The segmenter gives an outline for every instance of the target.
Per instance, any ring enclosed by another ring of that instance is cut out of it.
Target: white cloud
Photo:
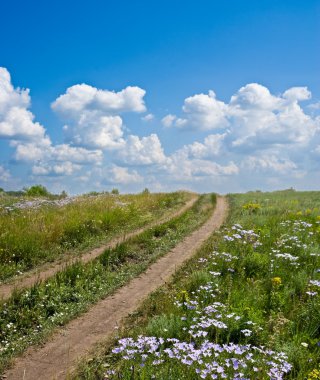
[[[160,164],[166,162],[166,157],[162,148],[160,140],[156,134],[150,134],[152,135],[140,138],[134,135],[129,135],[127,139],[126,143],[119,153],[119,157],[124,163],[132,165],[143,165]]]
[[[239,89],[237,93],[232,96],[228,104],[217,100],[215,94],[211,91],[209,95],[199,94],[185,99],[183,110],[185,118],[181,119],[174,115],[167,115],[162,119],[165,126],[188,126],[200,130],[207,130],[222,129],[228,132],[228,141],[230,149],[238,148],[250,150],[290,144],[308,144],[320,125],[319,119],[308,116],[297,102],[310,99],[312,93],[305,87],[292,87],[279,96],[272,95],[266,87],[256,83],[251,83]]]
[[[313,103],[308,105],[307,107],[313,110],[320,110],[320,101]]]
[[[44,176],[49,175],[52,170],[52,168],[47,166],[36,165],[32,167],[32,174],[33,174],[37,176]]]
[[[30,102],[29,90],[27,89],[14,88],[11,82],[11,78],[9,72],[4,68],[0,68],[0,138],[16,139],[23,140],[27,139],[30,140],[43,139],[45,136],[45,128],[37,122],[34,122],[34,116],[28,109]]]
[[[75,147],[65,144],[53,145],[50,139],[46,134],[45,128],[37,122],[34,122],[34,115],[27,109],[30,107],[31,101],[28,90],[15,89],[11,83],[11,78],[9,73],[5,68],[0,68],[0,137],[9,139],[11,145],[15,150],[14,157],[16,161],[20,161],[36,163],[31,170],[34,175],[71,175],[82,167],[78,164],[89,164],[93,165],[100,164],[103,158],[103,153],[99,150],[88,150],[83,148]],[[103,140],[100,135],[101,141]],[[120,117],[120,123],[122,122]]]
[[[209,135],[204,139],[204,143],[197,142],[197,141],[191,144],[184,146],[183,149],[187,152],[189,156],[196,158],[209,158],[218,156],[221,152],[223,145],[223,141],[227,134],[225,133],[223,134],[215,134]]]
[[[91,148],[108,149],[112,150],[120,148],[124,145],[123,132],[123,123],[120,116],[110,116],[102,115],[98,112],[92,111],[88,111],[83,113],[77,122],[64,127],[65,137],[75,145]]]
[[[315,153],[320,155],[320,145],[316,146],[316,148],[314,150]]]
[[[316,132],[316,121],[306,114],[298,103],[298,100],[303,100],[310,97],[310,92],[304,87],[301,88],[295,87],[288,90],[281,96],[275,96],[271,95],[268,89],[260,85],[254,84],[250,84],[240,89],[237,94],[232,97],[229,106],[229,110],[231,125],[232,147],[242,146],[251,149],[265,149],[272,146],[303,144],[307,144]]]
[[[11,78],[10,74],[6,68],[0,67],[0,115],[6,114],[12,107],[27,108],[30,106],[30,98],[28,89],[22,89],[18,88],[14,89],[13,85],[11,83]]]
[[[292,102],[299,101],[307,100],[311,98],[311,92],[306,88],[308,87],[292,87],[283,93],[283,98],[287,99]]]
[[[276,157],[274,154],[269,156],[264,156],[260,157],[252,156],[247,157],[242,163],[242,167],[244,170],[255,171],[268,171],[266,172],[272,171],[281,174],[287,174],[298,169],[297,165],[289,159]]]
[[[186,98],[183,106],[184,118],[179,118],[175,115],[169,114],[162,119],[162,124],[166,127],[176,127],[178,128],[191,127],[202,130],[209,130],[223,128],[228,125],[227,117],[227,107],[225,103],[217,100],[214,92],[211,89],[208,94],[199,94]]]
[[[166,116],[161,119],[163,120],[161,120],[164,127],[168,128],[172,126],[173,126],[174,122],[177,118],[175,115],[170,114],[166,115]]]
[[[168,175],[176,180],[188,182],[189,181],[196,181],[203,177],[209,177],[213,178],[219,176],[227,176],[231,175],[238,174],[239,170],[236,164],[232,161],[225,165],[221,165],[214,161],[194,158],[190,158],[187,151],[183,149],[177,151],[172,155],[170,156],[168,162],[161,167]]]
[[[83,166],[67,161],[65,162],[57,163],[52,165],[46,164],[48,163],[36,165],[32,167],[32,174],[36,176],[69,176],[73,175],[76,171],[79,171],[82,167]]]
[[[62,162],[65,161],[69,161],[74,163],[85,164],[101,164],[103,157],[103,153],[99,150],[89,150],[84,148],[78,147],[74,147],[67,144],[63,144],[52,146],[50,142],[46,143],[48,144],[37,145],[29,143],[22,144],[22,143],[17,144],[16,147],[15,158],[17,161],[34,162],[41,160]]]
[[[15,152],[14,157],[17,161],[31,162],[35,162],[45,158],[46,157],[50,156],[52,148],[50,139],[40,139],[39,141],[34,143],[30,142],[12,141],[10,145],[16,148]]]
[[[256,83],[252,83],[240,88],[238,92],[232,96],[229,105],[233,111],[260,110],[273,110],[279,108],[282,102],[278,97],[271,95],[270,91],[265,87]]]
[[[146,91],[138,87],[128,87],[118,92],[114,92],[106,90],[101,90],[85,84],[79,84],[71,87],[67,89],[66,93],[58,97],[52,104],[52,109],[61,115],[67,122],[64,128],[66,138],[75,145],[92,148],[109,149],[116,149],[120,148],[124,145],[123,134],[123,120],[118,114],[124,112],[144,112],[146,109],[143,99]]]
[[[130,191],[143,185],[168,190],[185,187],[200,191],[235,191],[266,186],[279,186],[309,183],[309,187],[319,185],[320,117],[315,115],[320,103],[309,104],[309,115],[300,103],[311,98],[311,92],[305,87],[292,87],[280,94],[272,94],[268,88],[256,83],[247,84],[234,93],[228,102],[220,101],[212,90],[207,94],[197,94],[186,98],[183,103],[181,115],[168,114],[162,120],[163,126],[189,130],[188,134],[177,133],[173,128],[166,130],[165,141],[170,141],[169,149],[174,151],[167,157],[157,133],[142,137],[140,132],[130,135],[122,119],[122,112],[145,112],[144,90],[137,87],[128,87],[118,92],[103,90],[83,84],[72,86],[52,104],[52,108],[63,118],[66,143],[53,144],[44,127],[36,121],[30,109],[31,101],[29,91],[13,87],[8,70],[0,68],[0,138],[6,139],[14,151],[13,156],[17,164],[22,163],[20,171],[31,172],[30,178],[53,184],[69,184],[76,191],[84,191],[94,188],[101,189],[104,184],[116,185]],[[14,182],[8,168],[0,165],[0,181],[19,186],[20,182]],[[153,120],[154,114],[146,113],[139,119],[145,122]],[[190,131],[199,132],[196,139]],[[21,181],[28,180],[25,173]]]
[[[222,102],[217,100],[214,91],[209,91],[208,95],[202,94],[195,95],[186,99],[183,106],[183,111],[186,115],[185,123],[176,126],[181,127],[189,124],[193,127],[198,128],[202,130],[210,130],[227,127],[228,123],[226,116],[227,106]]]
[[[141,118],[142,120],[146,122],[150,121],[154,119],[154,115],[150,113],[146,115]]]
[[[117,184],[126,185],[136,183],[143,182],[143,177],[139,175],[137,171],[134,170],[130,172],[126,167],[113,166],[112,168],[108,170],[108,176],[105,180],[105,182],[113,184]]]
[[[85,164],[101,164],[103,157],[103,153],[99,150],[88,150],[84,148],[78,147],[73,147],[67,144],[60,144],[62,145],[57,145],[53,147],[52,152],[52,159],[58,161],[70,161],[74,163]]]
[[[2,182],[6,182],[10,180],[11,176],[10,172],[2,166],[0,164],[0,181]]]
[[[136,112],[144,112],[146,109],[143,99],[146,91],[138,87],[134,87],[130,86],[118,92],[103,90],[84,84],[79,84],[68,88],[65,94],[58,97],[52,104],[52,108],[59,113],[64,114],[68,117],[76,118],[82,111],[99,110],[102,112],[115,113],[127,111]]]

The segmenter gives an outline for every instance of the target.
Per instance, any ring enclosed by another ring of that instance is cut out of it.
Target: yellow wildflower
[[[314,369],[308,374],[308,378],[306,379],[311,380],[320,380],[320,371],[318,369]]]
[[[281,285],[282,283],[282,281],[280,277],[275,277],[270,281],[272,281],[272,285],[275,287],[277,287]]]

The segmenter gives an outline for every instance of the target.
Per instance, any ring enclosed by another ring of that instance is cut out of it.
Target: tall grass
[[[177,274],[172,283],[161,288],[148,299],[135,315],[129,318],[125,328],[119,334],[122,340],[116,339],[89,363],[82,366],[74,377],[78,379],[178,379],[298,379],[320,379],[320,193],[286,191],[271,193],[254,192],[229,196],[231,211],[226,227],[220,232],[214,234],[193,259]]]
[[[64,253],[82,249],[102,240],[109,241],[112,237],[143,226],[168,212],[180,206],[189,198],[190,194],[182,192],[162,194],[115,195],[103,194],[95,196],[80,196],[76,201],[61,207],[46,205],[37,208],[17,209],[7,212],[0,208],[0,281],[22,272],[28,270],[43,262],[56,260]]]
[[[101,256],[86,264],[79,262],[68,267],[43,283],[35,284],[31,289],[18,291],[8,300],[0,305],[0,373],[12,358],[23,351],[27,346],[45,339],[56,327],[64,324],[84,311],[93,303],[106,296],[144,270],[159,257],[167,252],[186,236],[202,224],[211,215],[213,208],[211,197],[207,195],[202,195],[192,208],[181,215],[159,226],[151,228],[136,237],[132,238],[112,249],[106,250]]]

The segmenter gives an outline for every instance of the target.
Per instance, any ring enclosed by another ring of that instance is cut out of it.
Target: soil
[[[74,369],[77,363],[89,353],[100,342],[113,336],[122,319],[137,309],[144,299],[151,293],[170,279],[179,266],[191,257],[209,237],[213,231],[219,228],[225,220],[229,205],[224,197],[218,197],[216,208],[212,216],[204,225],[187,237],[166,255],[153,264],[142,274],[121,288],[112,295],[97,303],[86,313],[72,321],[53,335],[50,341],[40,348],[30,348],[23,357],[16,359],[13,368],[5,373],[5,378],[12,380],[38,380],[65,379]]]
[[[180,215],[188,209],[192,207],[198,197],[194,196],[191,200],[186,203],[183,207],[176,211],[145,226],[144,227],[114,239],[108,243],[103,245],[77,257],[67,257],[59,262],[45,264],[36,268],[35,270],[28,272],[7,283],[0,285],[0,300],[6,300],[10,297],[14,289],[18,289],[29,288],[39,281],[43,281],[53,276],[58,272],[62,270],[67,266],[78,261],[85,263],[90,261],[101,255],[106,249],[115,247],[126,240],[140,234],[145,230],[163,223],[175,217]]]

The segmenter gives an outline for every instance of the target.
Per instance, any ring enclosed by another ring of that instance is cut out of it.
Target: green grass
[[[6,367],[12,358],[25,350],[28,346],[45,340],[57,326],[63,325],[73,318],[87,310],[89,306],[111,293],[147,268],[155,260],[166,253],[187,235],[204,223],[213,211],[213,202],[215,198],[210,195],[202,195],[192,208],[183,214],[159,226],[147,230],[138,236],[129,240],[113,249],[106,250],[100,257],[86,264],[79,262],[67,268],[45,282],[34,285],[31,289],[18,291],[7,301],[0,306],[0,373]]]
[[[290,191],[263,193],[257,192],[229,195],[231,210],[226,226],[221,232],[215,233],[196,255],[176,275],[171,283],[159,289],[129,318],[117,337],[95,353],[94,358],[80,366],[74,378],[87,380],[108,378],[113,379],[195,379],[201,377],[195,370],[204,371],[206,364],[218,363],[228,379],[234,379],[234,372],[242,372],[245,379],[269,379],[268,371],[276,364],[278,353],[283,352],[292,367],[289,372],[283,375],[283,379],[320,379],[320,287],[315,284],[320,284],[320,192],[296,192]],[[193,350],[201,350],[206,341],[219,345],[251,345],[246,354],[235,353],[229,354],[226,349],[215,351],[215,355],[209,350],[201,363],[185,349],[180,352],[181,358],[174,356],[170,359],[165,350],[175,346],[167,338],[176,338],[181,342],[192,343]],[[208,316],[204,310],[218,302],[221,306],[215,306],[218,311],[211,312],[210,318],[223,322],[227,327],[217,327],[212,320],[206,327],[195,326],[201,317]],[[164,343],[154,345],[158,356],[149,352],[149,343],[137,345],[138,336],[164,338]],[[232,362],[234,358],[243,360],[248,366],[235,371]],[[266,351],[256,352],[251,346],[262,346],[274,352],[270,356]],[[132,349],[128,360],[123,359],[128,350],[123,348],[125,344]],[[132,337],[134,342],[124,341],[123,345],[117,341],[121,338]],[[206,337],[194,335],[198,331],[207,333]],[[118,346],[121,353],[112,353],[112,349]],[[223,378],[214,367],[213,371],[219,379]],[[155,365],[155,359],[164,361]],[[256,362],[251,362],[250,355]]]
[[[163,194],[114,195],[106,194],[99,194],[95,196],[81,196],[73,203],[60,207],[45,205],[39,208],[15,209],[7,213],[5,207],[11,199],[26,200],[31,198],[4,197],[0,203],[0,281],[29,270],[45,262],[57,260],[66,254],[71,255],[76,255],[102,242],[107,242],[112,238],[143,226],[157,219],[165,214],[178,208],[190,198],[191,194],[182,192]]]

